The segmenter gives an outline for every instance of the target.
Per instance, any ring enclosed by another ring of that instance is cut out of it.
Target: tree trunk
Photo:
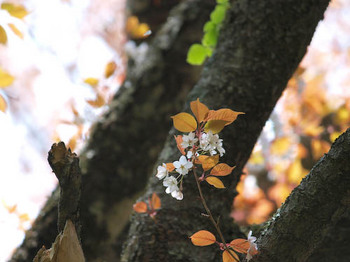
[[[129,60],[127,79],[114,98],[109,110],[95,126],[87,146],[80,158],[83,176],[83,188],[81,202],[82,244],[87,261],[118,261],[122,242],[118,235],[122,235],[124,228],[128,223],[132,205],[136,197],[140,195],[146,184],[147,175],[151,173],[159,151],[162,147],[170,126],[170,120],[169,116],[180,109],[188,92],[198,79],[199,69],[186,64],[186,55],[190,45],[195,42],[199,42],[202,36],[202,28],[215,4],[214,0],[206,1],[193,0],[182,2],[171,11],[168,19],[149,43],[147,54],[139,61]],[[31,261],[42,245],[50,246],[57,234],[57,203],[59,194],[56,189],[40,213],[31,230],[27,231],[25,240],[12,257],[11,261]]]
[[[224,146],[227,152],[224,162],[237,167],[225,181],[226,190],[215,189],[207,185],[203,185],[208,204],[215,218],[220,217],[220,225],[227,242],[242,235],[229,216],[236,186],[243,168],[264,125],[291,76],[304,55],[317,25],[328,5],[329,0],[289,1],[254,1],[246,0],[233,3],[221,31],[216,51],[206,64],[199,81],[188,97],[184,110],[188,110],[189,102],[198,98],[212,109],[227,107],[246,113],[223,132]],[[163,192],[164,188],[157,178],[150,178],[147,191],[141,199],[145,200],[154,192],[161,196],[163,208],[158,212],[155,222],[145,215],[133,214],[128,240],[125,243],[121,261],[220,261],[222,252],[216,246],[194,247],[187,237],[202,229],[216,232],[208,218],[200,215],[205,212],[199,200],[194,178],[186,175],[183,186],[184,199],[178,202]],[[173,137],[176,131],[172,130],[165,146],[159,157],[158,163],[171,162],[178,159],[179,155]]]

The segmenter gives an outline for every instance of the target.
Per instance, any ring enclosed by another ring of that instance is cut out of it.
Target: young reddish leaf
[[[190,237],[193,244],[197,246],[205,246],[210,245],[216,242],[216,239],[214,235],[210,232],[205,230],[202,230],[197,232]]]
[[[27,15],[28,15],[28,11],[26,10],[24,6],[16,4],[8,3],[2,3],[1,5],[1,9],[6,10],[8,11],[10,15],[15,17],[21,19]]]
[[[215,177],[210,176],[206,178],[205,179],[209,184],[214,186],[214,187],[222,189],[222,188],[226,188],[225,187],[221,180]]]
[[[166,169],[170,172],[174,170],[175,168],[176,167],[172,164],[174,163],[166,163]]]
[[[220,120],[228,122],[225,124],[228,125],[230,124],[237,119],[237,116],[241,114],[245,114],[242,112],[237,112],[230,109],[224,108],[225,109],[214,110],[210,110],[206,119],[207,121],[212,120]]]
[[[180,113],[176,115],[171,117],[173,119],[174,125],[174,126],[178,131],[183,132],[191,132],[197,129],[197,123],[194,117],[191,115],[187,113]]]
[[[235,262],[240,261],[238,255],[233,251],[231,251],[231,253],[226,250],[224,250],[223,255],[223,262]]]
[[[248,254],[247,253],[250,246],[250,244],[248,240],[246,239],[236,239],[230,242],[230,247],[231,247],[236,251],[240,253]]]
[[[7,104],[4,98],[0,95],[0,111],[4,112],[5,113],[7,109]]]
[[[226,126],[228,122],[223,120],[209,120],[206,124],[204,128],[204,131],[208,133],[210,131],[214,134],[218,133]]]
[[[99,80],[95,78],[90,77],[85,79],[84,78],[84,83],[85,83],[91,86],[92,87],[94,87],[98,85],[99,81]]]
[[[0,24],[0,44],[6,44],[7,42],[7,36],[6,32],[2,26]]]
[[[106,66],[105,71],[105,73],[104,73],[106,78],[107,78],[114,74],[115,71],[117,67],[116,63],[113,61],[109,62]]]
[[[23,35],[22,33],[14,24],[10,23],[8,25],[9,27],[13,32],[15,34],[22,39],[23,39]]]
[[[87,103],[91,105],[93,107],[98,108],[103,106],[103,104],[104,106],[106,102],[105,99],[101,96],[103,95],[97,94],[97,96],[95,100],[87,100]]]
[[[152,194],[151,206],[153,210],[160,209],[161,207],[161,201],[157,194],[155,193]]]
[[[191,109],[196,118],[198,122],[199,123],[200,123],[207,117],[209,110],[207,106],[200,102],[198,98],[197,99],[196,101],[192,101],[190,104]]]
[[[174,136],[175,139],[177,144],[177,148],[178,148],[182,155],[185,155],[186,154],[184,148],[182,148],[181,144],[183,141],[183,139],[181,135],[177,135],[179,136]]]
[[[138,213],[143,213],[147,212],[147,204],[145,202],[141,201],[142,202],[138,202],[133,205],[134,212],[135,210]]]
[[[228,165],[224,163],[222,163],[217,165],[211,170],[210,175],[217,176],[225,176],[231,174],[232,170],[236,167],[231,167]]]
[[[219,155],[217,154],[218,155],[210,156],[202,155],[198,157],[198,160],[200,164],[201,164],[204,171],[206,171],[215,166],[219,161]]]

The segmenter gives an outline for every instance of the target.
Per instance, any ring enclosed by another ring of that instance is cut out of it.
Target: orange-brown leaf
[[[191,115],[187,113],[180,113],[176,115],[171,117],[172,118],[174,123],[174,127],[181,132],[191,132],[197,129],[197,123],[194,117]]]
[[[166,169],[170,172],[174,170],[175,168],[173,164],[174,163],[166,163]]]
[[[230,247],[231,247],[236,251],[240,253],[247,253],[250,246],[250,244],[248,240],[246,239],[236,239],[230,242]]]
[[[4,98],[0,95],[0,111],[4,112],[5,113],[7,109],[7,104]]]
[[[225,188],[225,187],[221,180],[215,177],[211,176],[208,177],[204,179],[209,183],[209,184],[214,186],[214,187],[222,189]]]
[[[219,161],[219,156],[218,154],[213,156],[200,155],[198,158],[199,163],[201,164],[204,171],[206,171],[215,166]]]
[[[13,32],[15,34],[22,39],[23,39],[23,35],[22,33],[14,24],[10,23],[8,25],[9,27]]]
[[[225,176],[231,174],[233,169],[236,167],[230,167],[230,166],[224,163],[222,163],[217,165],[211,170],[210,175],[217,176]]]
[[[196,118],[198,122],[199,123],[200,123],[207,117],[209,110],[207,106],[200,102],[198,98],[197,99],[196,101],[192,101],[190,104],[191,109]]]
[[[7,36],[6,32],[2,26],[0,24],[0,44],[6,44],[7,42]]]
[[[224,108],[225,109],[214,110],[210,110],[207,117],[206,121],[213,120],[220,120],[228,122],[225,124],[228,125],[230,124],[237,119],[237,116],[241,114],[245,114],[242,112],[237,112],[230,109]]]
[[[218,133],[226,126],[228,122],[223,120],[209,120],[206,124],[204,128],[204,131],[208,133],[210,131],[214,134]]]
[[[117,67],[116,63],[113,61],[109,62],[106,66],[105,71],[105,73],[104,73],[106,78],[107,78],[114,74],[115,71]]]
[[[131,16],[127,19],[126,24],[126,30],[129,35],[133,38],[136,39],[140,39],[145,38],[148,36],[147,33],[150,29],[148,25],[145,23],[139,23],[139,19],[135,16]]]
[[[157,194],[155,193],[153,193],[152,196],[151,205],[154,210],[162,208],[161,207],[161,201]]]
[[[135,210],[138,213],[143,213],[147,212],[147,204],[145,202],[141,201],[142,202],[138,202],[133,205],[134,212]]]
[[[229,252],[226,250],[224,250],[223,255],[223,262],[235,262],[240,261],[238,256],[235,252],[231,250],[231,252]]]
[[[205,230],[202,230],[197,232],[190,237],[193,244],[197,246],[205,246],[210,245],[216,242],[216,239],[214,235],[210,232]]]
[[[179,136],[174,136],[175,139],[177,144],[177,148],[178,148],[182,155],[185,155],[186,154],[184,148],[182,148],[181,144],[183,141],[183,139],[181,135],[177,135]]]

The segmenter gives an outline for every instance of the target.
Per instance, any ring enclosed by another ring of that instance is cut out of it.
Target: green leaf
[[[208,32],[214,30],[216,30],[216,26],[213,22],[209,21],[207,22],[206,22],[203,28],[204,33],[205,32]]]
[[[211,21],[215,24],[219,24],[224,20],[226,11],[227,10],[226,6],[222,5],[217,5],[214,10],[210,15]]]
[[[216,30],[213,30],[206,32],[203,37],[202,42],[202,43],[204,46],[215,47],[217,43],[218,35],[217,31]]]
[[[217,0],[217,2],[216,0],[217,4],[228,4],[229,1],[227,0]]]
[[[196,65],[202,65],[206,58],[208,53],[207,48],[202,45],[198,44],[193,44],[190,48],[187,55],[187,61],[189,64]]]

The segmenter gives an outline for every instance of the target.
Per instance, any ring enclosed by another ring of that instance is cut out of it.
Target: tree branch
[[[347,261],[350,256],[350,252],[348,248],[350,241],[350,226],[349,222],[350,218],[349,206],[350,194],[350,129],[349,129],[338,138],[332,146],[330,150],[313,168],[308,175],[304,178],[299,186],[295,188],[280,209],[268,223],[266,229],[262,232],[261,236],[258,240],[258,246],[261,254],[253,261]]]

